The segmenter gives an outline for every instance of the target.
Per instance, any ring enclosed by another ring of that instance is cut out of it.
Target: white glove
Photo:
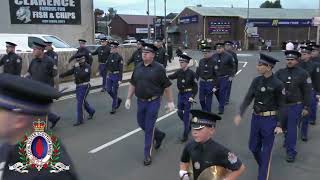
[[[188,101],[192,103],[196,101],[191,97],[189,97]]]
[[[128,111],[130,109],[131,105],[131,99],[127,99],[125,103],[125,107]]]
[[[168,102],[167,107],[167,108],[169,112],[174,111],[175,107],[174,103],[172,102]]]
[[[121,83],[121,81],[118,81],[119,86]]]
[[[319,101],[320,99],[320,95],[316,95],[316,97]]]
[[[96,76],[99,76],[101,74],[98,72],[97,71]]]
[[[179,172],[179,176],[181,180],[189,180],[188,172],[183,170],[180,170]]]
[[[78,62],[76,64],[75,62],[75,67],[79,67],[80,66]]]
[[[214,87],[213,89],[212,89],[213,94],[214,93],[218,90]]]
[[[233,79],[233,77],[231,75],[229,78],[229,81],[232,81]]]

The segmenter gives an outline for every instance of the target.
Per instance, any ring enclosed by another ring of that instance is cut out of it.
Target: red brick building
[[[168,31],[170,37],[174,44],[184,44],[189,48],[196,48],[199,39],[206,39],[210,40],[214,43],[229,40],[233,40],[241,42],[242,45],[246,38],[245,32],[247,20],[247,8],[236,8],[214,7],[186,7],[182,12],[173,19],[172,24]],[[312,25],[312,18],[319,15],[319,10],[303,9],[285,9],[263,8],[251,8],[249,12],[249,29],[252,37],[249,37],[249,46],[256,44],[258,38],[262,38],[265,40],[271,40],[273,47],[280,47],[282,42],[287,40],[300,41],[309,39],[314,41],[316,38],[316,27]]]

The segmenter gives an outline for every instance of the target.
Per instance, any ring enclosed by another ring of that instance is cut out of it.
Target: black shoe
[[[188,140],[188,136],[183,136],[180,138],[180,142],[184,143],[185,142]]]
[[[160,136],[159,140],[156,140],[154,148],[157,150],[158,149],[161,147],[162,142],[166,135],[164,132],[161,137]]]
[[[218,112],[219,116],[220,115],[224,114],[224,112]]]
[[[78,122],[72,125],[74,126],[78,126],[84,123],[82,122]]]
[[[315,121],[312,121],[308,124],[313,125],[317,124],[316,123]]]
[[[60,119],[60,117],[58,117],[55,121],[51,123],[50,129],[53,129],[56,125]]]
[[[93,117],[95,113],[95,110],[91,115],[90,113],[87,119],[89,120],[93,119]]]
[[[152,162],[151,157],[146,157],[143,162],[144,166],[148,166],[151,165]]]
[[[230,102],[225,102],[225,105],[228,105],[229,103]]]
[[[112,109],[110,112],[110,114],[115,114],[116,113],[116,109]]]
[[[308,137],[306,136],[301,136],[301,140],[305,142],[309,141],[308,140]]]
[[[295,156],[293,156],[287,155],[286,161],[289,163],[293,163],[295,160]]]
[[[102,88],[100,92],[105,92],[107,90],[103,88]]]
[[[118,104],[116,108],[117,110],[119,108],[122,102],[122,99],[120,98],[118,98]]]

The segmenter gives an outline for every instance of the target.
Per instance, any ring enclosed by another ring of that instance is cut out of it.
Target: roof
[[[269,8],[250,8],[249,11],[249,18],[254,19],[311,19],[312,17],[319,16],[320,12],[319,10],[315,9],[291,9]],[[247,8],[240,8],[218,7],[204,7],[188,6],[189,9],[203,16],[217,16],[232,17],[236,17],[247,18]]]
[[[154,20],[155,16],[149,16],[149,19],[147,15],[130,15],[118,14],[118,16],[122,19],[128,24],[143,25],[147,25],[148,23],[148,19],[150,24],[153,24],[153,18]]]

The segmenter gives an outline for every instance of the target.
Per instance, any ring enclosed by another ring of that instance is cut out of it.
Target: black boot
[[[157,150],[158,149],[161,147],[162,142],[166,135],[165,133],[162,133],[161,137],[157,140],[156,140],[154,148]]]

